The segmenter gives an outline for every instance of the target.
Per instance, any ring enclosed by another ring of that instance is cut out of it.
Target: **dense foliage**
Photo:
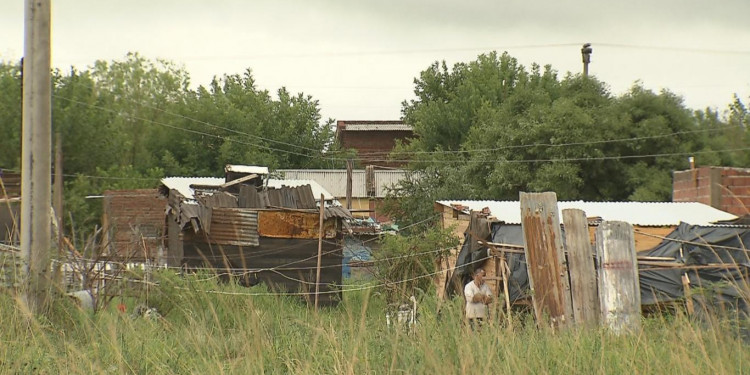
[[[681,98],[666,90],[656,94],[637,83],[627,92],[618,96],[611,94],[605,84],[595,78],[569,74],[562,78],[550,66],[525,68],[507,54],[490,53],[448,69],[445,63],[433,63],[414,80],[416,99],[403,103],[403,120],[413,125],[418,138],[397,148],[390,158],[407,161],[415,176],[393,192],[407,199],[390,206],[405,225],[429,217],[434,199],[517,199],[519,191],[556,191],[560,199],[610,200],[670,200],[672,171],[687,168],[687,155],[695,155],[699,165],[749,166],[748,107],[737,97],[722,114],[710,109],[694,111],[685,107]],[[53,131],[62,138],[66,181],[66,207],[81,228],[91,228],[98,220],[100,202],[83,199],[108,189],[154,187],[160,177],[172,175],[219,175],[226,163],[267,165],[272,168],[342,168],[344,158],[333,141],[332,120],[322,120],[318,102],[306,94],[293,94],[282,88],[273,94],[257,88],[251,72],[217,77],[210,84],[192,89],[187,71],[169,61],[151,61],[137,54],[129,54],[121,61],[98,61],[86,70],[55,71],[53,75]],[[22,70],[17,62],[0,62],[0,169],[20,169],[21,97]]]
[[[167,61],[151,61],[137,54],[129,54],[123,61],[98,61],[88,70],[53,71],[53,132],[62,139],[66,188],[66,210],[72,213],[79,227],[90,228],[98,219],[101,202],[83,199],[87,195],[97,195],[108,189],[155,187],[161,177],[172,175],[222,175],[225,163],[265,165],[271,167],[302,168],[331,167],[331,160],[322,156],[331,147],[333,136],[332,120],[322,121],[317,100],[303,94],[293,94],[282,88],[273,95],[257,88],[251,72],[215,78],[208,87],[189,88],[189,74],[183,69]],[[18,63],[0,62],[0,169],[20,170],[21,97],[22,83],[21,67]]]
[[[407,196],[408,210],[395,211],[406,222],[417,220],[430,210],[435,199],[518,199],[518,191],[555,191],[559,199],[664,201],[671,199],[671,171],[688,168],[688,155],[695,155],[699,165],[747,166],[750,161],[747,109],[737,97],[724,116],[713,110],[693,111],[685,107],[681,98],[666,90],[656,94],[637,83],[627,92],[619,96],[612,95],[605,84],[595,78],[568,74],[562,80],[550,66],[525,68],[507,54],[489,53],[469,63],[458,63],[450,70],[445,63],[434,63],[415,80],[416,99],[403,103],[404,121],[414,126],[417,138],[391,154],[392,159],[410,161],[410,166],[421,178],[417,183],[409,182],[395,191],[394,195]]]

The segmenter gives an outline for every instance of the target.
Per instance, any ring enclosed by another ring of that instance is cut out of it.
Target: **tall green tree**
[[[499,55],[495,52],[478,56],[474,62],[456,64],[451,70],[443,63],[432,63],[415,81],[415,99],[403,104],[404,121],[414,126],[418,139],[398,147],[391,157],[397,160],[410,160],[409,166],[421,179],[411,180],[392,192],[401,197],[401,206],[391,205],[393,212],[406,222],[417,220],[416,212],[427,214],[435,199],[518,199],[519,191],[555,191],[560,199],[662,201],[671,199],[671,171],[688,167],[686,154],[698,152],[716,156],[728,147],[727,141],[709,135],[713,129],[723,133],[731,127],[716,115],[700,116],[686,107],[681,98],[666,90],[656,93],[637,83],[624,95],[612,96],[605,84],[595,78],[569,74],[561,79],[551,67],[532,65],[529,70],[506,53]],[[741,102],[736,101],[728,118],[741,124],[747,118]],[[730,160],[725,154],[719,161]]]

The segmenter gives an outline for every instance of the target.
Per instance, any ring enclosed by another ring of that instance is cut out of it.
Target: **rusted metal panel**
[[[543,321],[545,314],[549,316],[552,324],[559,327],[564,326],[572,320],[572,307],[568,277],[567,265],[565,260],[555,193],[522,193],[520,195],[520,205],[525,244],[524,248],[534,309],[538,323]]]
[[[245,209],[219,208],[213,208],[210,223],[210,229],[206,235],[208,241],[216,244],[245,246],[259,246],[258,223],[258,212]]]
[[[295,238],[318,239],[319,214],[315,212],[285,211],[258,211],[258,229],[260,236],[264,237],[279,238]],[[324,221],[324,238],[332,238],[336,237],[337,231],[336,224],[337,218],[331,218]]]
[[[635,331],[640,328],[641,310],[641,297],[639,285],[639,278],[633,231],[633,227],[629,223],[617,221],[603,221],[597,229],[596,240],[596,248],[598,264],[600,307],[602,324],[617,333],[629,331]]]
[[[589,239],[587,218],[584,211],[577,209],[563,209],[562,213],[564,225],[569,267],[571,294],[573,306],[573,313],[576,324],[583,326],[594,327],[598,325],[599,311],[599,300],[597,288],[596,272],[594,260],[594,249]]]

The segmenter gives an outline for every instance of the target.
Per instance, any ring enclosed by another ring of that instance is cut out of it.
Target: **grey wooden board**
[[[551,192],[543,193],[526,193],[520,192],[520,204],[525,253],[530,287],[532,291],[532,301],[538,324],[542,323],[544,315],[548,315],[553,325],[557,327],[562,327],[572,321],[572,304],[571,300],[567,266],[565,259],[557,205],[556,194]]]
[[[598,227],[596,233],[596,247],[598,266],[600,304],[602,325],[617,333],[629,331],[635,331],[640,328],[641,310],[641,298],[639,286],[639,279],[633,228],[629,223],[617,221],[604,221]]]
[[[589,239],[588,224],[585,212],[579,209],[566,209],[562,211],[567,251],[567,256],[570,279],[571,296],[574,320],[578,326],[598,326],[599,314],[599,302],[596,272],[594,258],[595,251]]]

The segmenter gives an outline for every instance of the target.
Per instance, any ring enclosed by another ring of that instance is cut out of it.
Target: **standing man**
[[[484,281],[485,271],[481,268],[474,270],[473,280],[465,286],[464,291],[466,302],[466,316],[469,322],[470,327],[475,330],[481,326],[487,317],[487,305],[493,302],[492,291]]]

